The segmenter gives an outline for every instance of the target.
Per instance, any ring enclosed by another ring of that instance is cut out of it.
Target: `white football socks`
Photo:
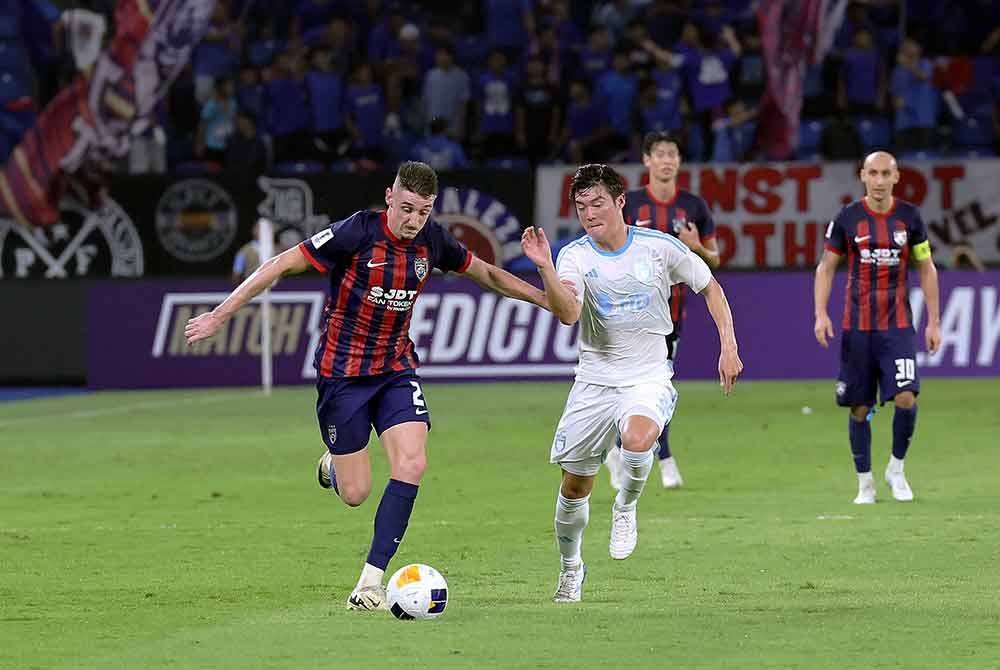
[[[560,492],[557,499],[555,518],[555,533],[563,567],[578,566],[581,561],[581,548],[583,532],[589,522],[589,496],[575,500],[564,497]]]
[[[376,586],[381,585],[382,579],[384,575],[384,570],[378,568],[366,562],[363,569],[360,577],[355,588],[358,589],[370,586]]]
[[[622,448],[623,484],[616,497],[615,501],[618,506],[624,508],[634,506],[641,494],[654,462],[653,449],[642,452],[632,452]]]
[[[904,459],[898,459],[894,456],[890,455],[888,470],[893,473],[902,473],[904,470]]]

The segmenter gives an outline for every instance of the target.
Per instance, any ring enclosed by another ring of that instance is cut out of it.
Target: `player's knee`
[[[643,452],[649,450],[655,442],[658,435],[653,435],[647,431],[635,430],[626,430],[621,436],[622,449],[632,452]]]
[[[395,469],[397,478],[401,478],[406,481],[415,482],[419,482],[426,470],[427,464],[425,451],[421,450],[413,453],[405,453],[401,455]]]
[[[592,488],[592,483],[579,479],[564,480],[560,490],[562,496],[571,500],[577,500],[586,497],[590,492]]]
[[[370,483],[342,482],[338,482],[339,496],[343,502],[349,506],[354,507],[360,506],[367,498],[371,489]]]
[[[850,410],[851,415],[852,419],[856,421],[861,422],[865,421],[868,415],[870,408],[866,406],[852,406]]]
[[[894,398],[894,403],[896,407],[903,409],[910,409],[916,405],[916,396],[911,392],[903,392],[897,394]]]

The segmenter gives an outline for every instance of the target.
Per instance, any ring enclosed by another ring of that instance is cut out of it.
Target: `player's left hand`
[[[723,350],[720,356],[718,370],[719,368],[720,384],[723,388],[724,394],[728,396],[732,392],[738,377],[743,369],[743,364],[739,357],[737,350],[728,348]]]
[[[210,311],[199,315],[189,320],[185,327],[185,334],[186,340],[189,345],[212,336],[217,333],[225,321],[213,312],[215,311]]]
[[[527,227],[522,235],[521,246],[526,256],[539,268],[543,268],[552,266],[552,251],[543,229],[539,227]]]
[[[701,241],[698,229],[693,223],[687,222],[685,226],[679,231],[679,237],[690,250],[695,250],[701,247]]]
[[[941,344],[941,337],[939,325],[930,323],[926,326],[925,333],[925,337],[927,349],[931,354],[936,353]]]

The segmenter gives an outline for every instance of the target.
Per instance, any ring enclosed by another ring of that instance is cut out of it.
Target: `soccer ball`
[[[397,618],[403,620],[438,618],[444,611],[448,600],[447,583],[441,574],[435,569],[423,564],[409,564],[396,571],[388,581],[386,592],[390,611]]]

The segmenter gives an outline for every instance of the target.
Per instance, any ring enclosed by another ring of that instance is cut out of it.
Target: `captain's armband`
[[[923,261],[931,258],[931,251],[929,241],[926,240],[913,246],[913,258],[917,261]]]

